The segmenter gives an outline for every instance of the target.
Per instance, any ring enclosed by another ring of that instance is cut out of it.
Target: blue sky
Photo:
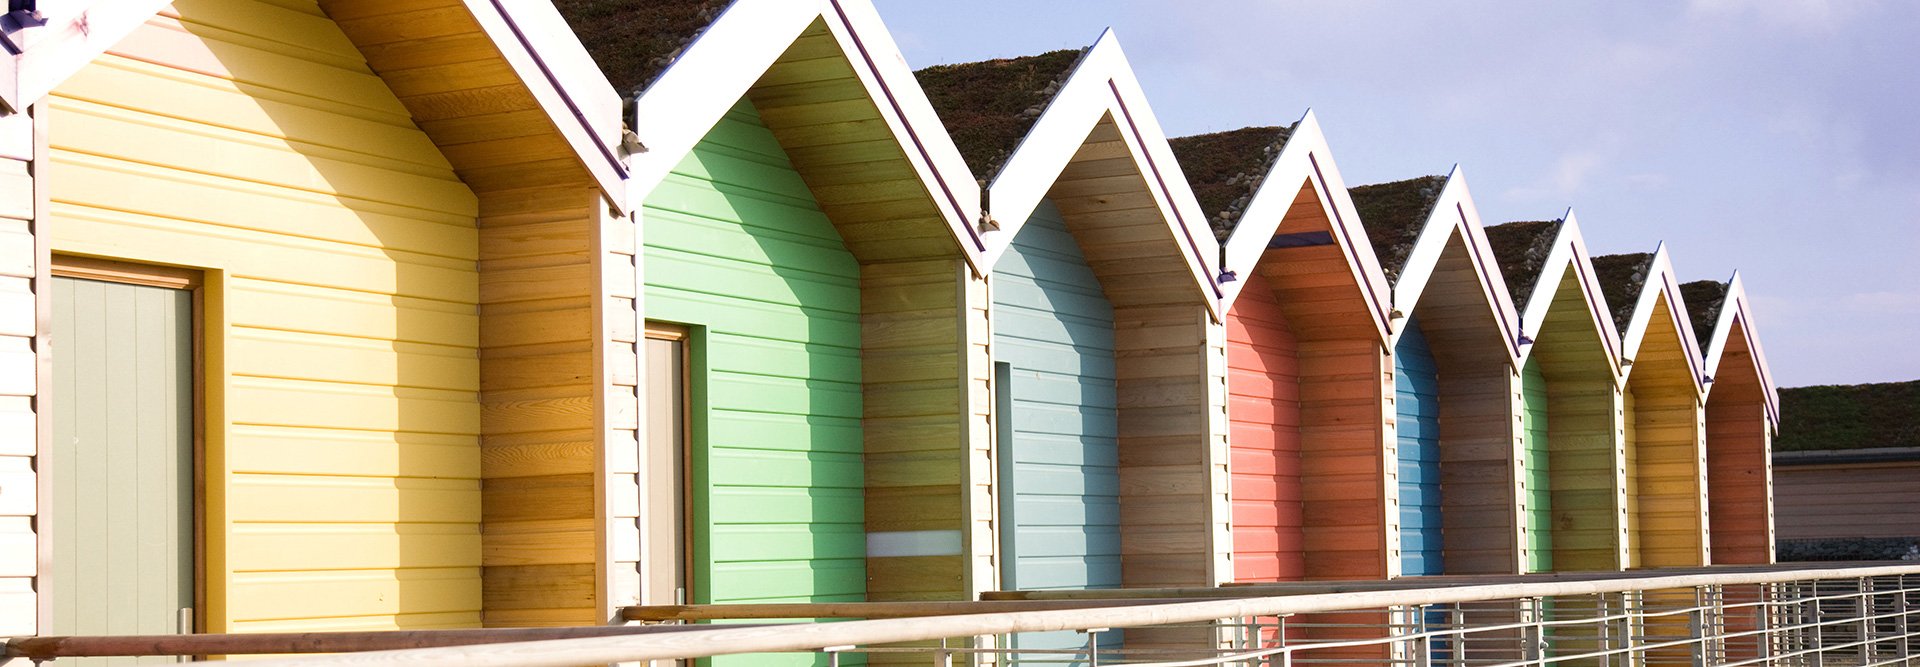
[[[1549,3],[1220,0],[1173,2],[1126,0],[875,0],[913,67],[1082,47],[1113,27],[1170,136],[1293,122],[1310,106],[1318,114],[1349,185],[1379,182],[1464,168],[1486,222],[1554,218],[1572,205],[1596,254],[1649,251],[1665,240],[1684,279],[1725,279],[1738,268],[1754,298],[1760,334],[1781,386],[1920,379],[1920,48],[1920,3],[1903,0],[1715,0]]]

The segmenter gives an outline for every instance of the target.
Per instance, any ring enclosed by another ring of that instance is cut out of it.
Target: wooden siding
[[[1299,580],[1305,576],[1307,554],[1303,549],[1304,509],[1301,494],[1301,392],[1299,344],[1289,326],[1284,310],[1265,277],[1254,271],[1227,316],[1229,376],[1230,459],[1235,582],[1270,582]]]
[[[57,342],[53,388],[63,401],[54,414],[51,452],[53,569],[46,577],[53,600],[50,633],[73,635],[162,635],[180,632],[181,610],[195,607],[195,481],[193,293],[159,287],[56,277],[52,329]]]
[[[1774,562],[1773,479],[1771,461],[1771,430],[1767,413],[1765,392],[1741,322],[1734,320],[1705,408],[1708,498],[1712,563],[1765,564]]]
[[[1522,367],[1521,386],[1524,401],[1522,426],[1525,481],[1524,508],[1528,572],[1545,572],[1554,570],[1553,524],[1551,459],[1549,443],[1550,420],[1547,381],[1538,361],[1530,360]]]
[[[1122,585],[1120,493],[1113,308],[1053,205],[1044,201],[1018,232],[992,273],[995,362],[1007,366],[999,390],[1010,412],[1004,413],[998,460],[1001,484],[1002,555],[1001,588],[1008,590],[1115,588]],[[1073,633],[1046,633],[1018,636],[1013,645],[1024,648],[1064,648],[1085,643]],[[1118,646],[1117,632],[1102,642]]]
[[[1520,379],[1511,355],[1512,344],[1487,300],[1483,279],[1458,231],[1444,247],[1431,276],[1409,313],[1418,322],[1438,369],[1438,432],[1446,574],[1512,574],[1524,569],[1525,549],[1522,522],[1523,488]]]
[[[1010,402],[999,458],[1004,486],[1000,515],[1010,534],[1003,535],[1002,587],[1009,590],[1108,588],[1121,586],[1119,492],[1113,309],[1052,205],[1044,202],[1020,230],[993,273],[995,362],[1008,364],[1009,372],[1002,388]]]
[[[1536,366],[1545,385],[1547,458],[1553,568],[1560,571],[1616,570],[1625,566],[1625,446],[1620,418],[1620,393],[1609,356],[1583,286],[1571,266],[1560,275],[1550,306],[1530,353],[1528,366]]]
[[[1688,567],[1708,563],[1706,488],[1703,409],[1678,332],[1671,315],[1671,306],[1664,295],[1656,303],[1651,321],[1629,377],[1627,391],[1631,396],[1635,483],[1629,493],[1637,493],[1638,534],[1633,536],[1639,567]]]
[[[476,198],[349,39],[313,5],[195,1],[177,3],[56,90],[50,105],[52,247],[57,251],[208,268],[208,631],[473,627],[480,622],[480,490]]]
[[[0,470],[4,470],[6,482],[0,484],[0,632],[12,636],[37,634],[43,599],[36,594],[43,552],[34,522],[45,492],[35,470],[46,461],[36,458],[52,423],[37,418],[44,400],[38,397],[51,372],[42,318],[51,317],[51,291],[39,288],[49,282],[44,226],[45,180],[37,177],[45,166],[44,105],[37,105],[26,112],[0,115],[0,351],[0,365]]]
[[[1431,352],[1416,320],[1409,319],[1394,349],[1395,400],[1399,490],[1398,496],[1401,554],[1401,575],[1431,575],[1444,573],[1442,521],[1439,382]]]
[[[1123,131],[1110,116],[1097,123],[1048,193],[1114,309],[1122,539],[1122,582],[1126,587],[1213,585],[1231,577],[1227,460],[1226,341],[1206,302],[1210,296],[1195,284],[1185,259],[1186,242],[1169,229]]]
[[[752,105],[742,103],[722,121],[643,203],[647,318],[694,327],[693,394],[695,546],[694,603],[861,601],[866,579],[862,452],[861,269]]]
[[[1779,465],[1774,469],[1779,540],[1850,538],[1910,538],[1920,536],[1920,514],[1911,508],[1920,507],[1920,462],[1903,461],[1899,462],[1814,465]]]

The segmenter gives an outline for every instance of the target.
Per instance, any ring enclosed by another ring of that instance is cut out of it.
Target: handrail
[[[1513,584],[1469,585],[1422,589],[1211,600],[1109,607],[751,627],[713,626],[694,632],[551,640],[375,652],[341,656],[284,658],[250,662],[250,667],[316,667],[321,666],[455,664],[477,667],[556,667],[661,659],[682,659],[745,653],[809,651],[830,647],[910,642],[955,637],[1209,622],[1221,618],[1277,616],[1523,598],[1592,595],[1627,591],[1764,584],[1823,579],[1846,579],[1920,574],[1920,564],[1841,568],[1799,568]]]
[[[787,603],[630,606],[622,609],[622,616],[626,621],[647,622],[728,620],[737,619],[879,619],[971,614],[983,614],[1062,609],[1077,609],[1161,604],[1187,601],[1176,598],[1133,598],[1086,600],[1069,599],[1058,600],[917,601],[907,602]]]
[[[102,636],[46,636],[14,638],[5,643],[5,657],[35,660],[76,657],[232,655],[360,652],[578,638],[672,633],[703,629],[703,626],[675,625],[609,626],[334,632]]]

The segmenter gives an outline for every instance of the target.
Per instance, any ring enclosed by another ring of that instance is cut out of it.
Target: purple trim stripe
[[[1571,262],[1583,286],[1582,293],[1592,313],[1602,328],[1611,325],[1612,321],[1611,315],[1605,312],[1596,299],[1595,289],[1586,289],[1593,284],[1583,265],[1578,259],[1577,247],[1569,241],[1570,254],[1573,258]],[[1615,339],[1619,332],[1615,332],[1616,336],[1601,336],[1602,340],[1610,354],[1616,373],[1620,370],[1619,365],[1620,354]]]
[[[1354,264],[1363,282],[1368,300],[1372,303],[1375,311],[1383,323],[1389,319],[1390,313],[1385,304],[1380,301],[1370,277],[1357,260],[1356,247],[1338,206],[1328,187],[1320,166],[1315,155],[1309,151],[1308,158],[1314,172],[1316,186],[1319,190],[1322,198],[1333,212],[1335,224],[1346,247],[1347,254]]]
[[[1697,385],[1704,385],[1705,376],[1701,351],[1697,347],[1697,340],[1691,330],[1691,325],[1675,305],[1683,302],[1678,299],[1679,291],[1671,272],[1663,272],[1663,282],[1668,298],[1670,316],[1674,319],[1677,333],[1681,339],[1683,350],[1694,347],[1695,354],[1683,355],[1688,357],[1689,365],[1694,372]]]
[[[948,204],[978,251],[985,251],[984,242],[942,174],[936,167],[931,155],[920,136],[906,119],[906,115],[900,103],[878,68],[874,59],[858,33],[853,29],[840,0],[832,0],[831,4],[841,23],[845,27],[868,71],[881,88],[882,93],[901,125],[906,131],[910,141],[933,176]]]
[[[549,84],[560,97],[600,154],[623,180],[629,178],[629,173],[625,165],[621,163],[616,153],[601,141],[575,99],[570,95],[506,8],[501,0],[491,0],[491,4],[499,14],[522,47],[526,50]]]
[[[1495,286],[1484,262],[1481,252],[1464,212],[1464,206],[1456,202],[1456,210],[1461,223],[1459,229],[1466,241],[1474,263],[1482,279],[1482,283],[1492,297],[1494,308],[1505,333],[1510,349],[1517,358],[1519,354],[1519,346],[1512,322],[1506,317],[1506,312],[1501,306],[1505,304],[1501,296],[1503,290]]]
[[[1216,280],[1216,273],[1208,264],[1203,254],[1199,249],[1187,221],[1182,216],[1159,167],[1148,149],[1143,135],[1138,126],[1114,80],[1109,78],[1107,83],[1130,131],[1141,150],[1154,179],[1181,229],[1190,253],[1198,261],[1207,284],[1216,300],[1224,295]]]

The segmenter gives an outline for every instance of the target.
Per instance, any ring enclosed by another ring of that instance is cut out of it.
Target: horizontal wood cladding
[[[0,485],[0,632],[15,636],[39,634],[40,546],[34,518],[38,513],[39,432],[42,427],[35,398],[47,376],[41,369],[48,356],[35,351],[47,349],[41,326],[41,303],[47,296],[35,289],[51,280],[42,261],[43,239],[35,238],[43,223],[36,218],[39,206],[35,178],[45,162],[44,147],[36,137],[34,115],[45,112],[44,107],[0,117],[0,259],[0,349],[5,368],[0,386],[0,466],[10,480]]]
[[[554,125],[533,94],[465,6],[434,0],[319,0],[319,8],[339,21],[335,40],[364,54],[360,67],[378,75],[399,107],[381,110],[410,117],[443,154],[462,180],[478,192],[594,183],[573,147]],[[277,32],[307,29],[316,19],[309,17],[276,26]]]
[[[694,603],[859,601],[867,594],[864,435],[863,418],[873,416],[863,397],[863,269],[752,104],[737,105],[646,199],[642,213],[647,318],[690,327],[694,334],[692,371]]]
[[[1523,399],[1521,431],[1523,439],[1522,458],[1523,463],[1522,528],[1525,539],[1525,572],[1554,571],[1554,535],[1550,441],[1550,402],[1547,383],[1538,361],[1530,359],[1522,368],[1520,388]]]
[[[747,94],[766,126],[773,132],[820,208],[833,221],[849,251],[864,263],[951,259],[961,251],[939,207],[910,160],[903,145],[857,77],[851,61],[823,21],[816,21],[785,51]]]
[[[1521,572],[1524,565],[1522,512],[1524,479],[1520,467],[1520,378],[1511,365],[1504,362],[1481,368],[1459,368],[1442,365],[1439,381],[1440,466],[1444,528],[1447,536],[1444,556],[1449,574],[1505,574]]]
[[[1711,554],[1713,563],[1762,564],[1774,562],[1774,486],[1771,462],[1771,436],[1764,389],[1759,380],[1757,368],[1741,328],[1736,326],[1730,335],[1705,406],[1708,497]]]
[[[1234,580],[1241,582],[1297,581],[1305,576],[1303,500],[1301,494],[1302,422],[1299,344],[1267,280],[1256,273],[1251,276],[1227,316],[1231,474]]]
[[[1213,585],[1230,576],[1230,508],[1227,491],[1227,362],[1225,334],[1213,321],[1185,258],[1186,244],[1168,225],[1117,124],[1110,115],[1097,123],[1048,193],[1113,310],[1119,422],[1123,585],[1130,586]]]
[[[224,397],[209,428],[209,629],[216,632],[471,627],[481,622],[481,391],[477,198],[343,32],[316,9],[281,3],[181,1],[87,66],[49,98],[51,245],[61,252],[210,269],[208,335],[210,397]]]
[[[1920,500],[1920,466],[1913,462],[1805,466],[1780,466],[1774,471],[1777,506],[1778,538],[1784,540],[1847,538],[1902,538],[1920,535],[1920,514],[1911,510]]]
[[[1702,406],[1665,296],[1659,300],[1628,380],[1627,392],[1632,395],[1630,426],[1633,430],[1634,480],[1628,492],[1637,496],[1637,532],[1632,538],[1638,567],[1683,567],[1705,565],[1708,561],[1708,522],[1705,438]]]
[[[1531,335],[1535,340],[1526,363],[1537,369],[1544,384],[1548,477],[1553,568],[1560,571],[1613,571],[1626,566],[1626,463],[1619,390],[1609,356],[1583,286],[1570,266],[1560,277],[1543,324]]]

